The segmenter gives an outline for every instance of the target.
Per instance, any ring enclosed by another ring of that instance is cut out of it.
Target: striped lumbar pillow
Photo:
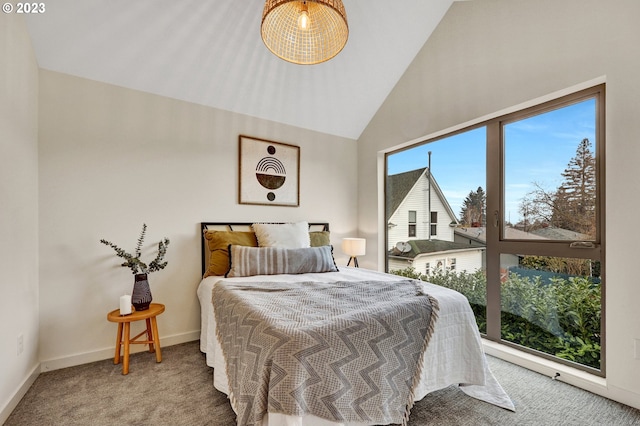
[[[225,277],[236,277],[260,275],[291,274],[296,274],[316,272],[334,272],[338,270],[332,255],[332,246],[327,246],[291,249],[275,247],[254,247],[229,245],[230,269]]]

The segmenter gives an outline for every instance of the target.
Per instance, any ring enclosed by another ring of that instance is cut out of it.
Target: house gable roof
[[[402,202],[407,196],[418,180],[424,173],[427,168],[423,168],[406,172],[387,176],[387,188],[393,188],[393,191],[387,191],[387,222],[393,214],[398,208]]]
[[[393,191],[387,191],[387,208],[386,212],[387,216],[387,223],[410,192],[415,186],[417,182],[427,171],[428,167],[423,168],[410,171],[387,176],[387,188],[393,188]],[[433,175],[430,175],[430,180],[433,189],[441,201],[454,223],[458,223],[456,216]]]

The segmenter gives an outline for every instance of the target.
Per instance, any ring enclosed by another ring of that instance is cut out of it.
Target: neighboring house
[[[393,249],[397,243],[412,240],[425,240],[434,239],[451,242],[454,240],[453,229],[458,222],[452,209],[434,178],[426,167],[415,170],[388,176],[387,183],[388,204],[387,209],[388,249]]]
[[[545,239],[556,240],[564,240],[583,241],[588,241],[594,239],[588,235],[565,229],[549,226],[530,231],[530,233]]]
[[[404,244],[400,244],[398,248],[390,250],[388,259],[390,271],[406,269],[408,267],[413,267],[415,271],[427,275],[440,271],[463,272],[473,272],[482,268],[482,260],[484,256],[485,247],[476,243],[468,244],[433,239],[429,240],[411,240]]]
[[[460,227],[456,218],[445,196],[432,175],[430,176],[428,167],[387,176],[388,247],[389,254],[388,267],[390,271],[406,269],[409,265],[422,274],[430,274],[437,270],[460,271],[472,272],[486,267],[486,227]],[[520,240],[543,239],[582,239],[574,232],[556,228],[544,228],[534,232],[526,232],[510,227],[505,227],[504,234],[506,239]],[[506,270],[519,265],[519,256],[511,254],[502,254],[501,259],[501,267]]]
[[[456,227],[454,231],[454,242],[472,246],[477,245],[486,246],[486,227]],[[543,239],[547,239],[543,236],[537,235],[519,230],[511,227],[505,227],[504,231],[506,239],[520,240]],[[501,257],[501,267],[507,269],[511,267],[515,267],[519,265],[519,257],[511,254],[503,254]],[[482,251],[482,268],[486,268],[486,252]]]

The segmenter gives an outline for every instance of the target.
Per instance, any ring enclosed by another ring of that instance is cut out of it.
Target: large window
[[[387,269],[453,288],[466,295],[474,311],[480,330],[487,338],[604,375],[603,297],[605,284],[603,251],[604,241],[604,84],[486,122],[475,128],[418,144],[387,155],[387,197],[397,198],[394,174],[426,166],[424,151],[433,152],[434,167],[427,167],[432,178],[429,199],[430,239],[436,222],[451,223],[449,235],[438,234],[438,240],[448,241],[456,256],[446,254],[446,244],[422,244],[423,253],[404,253],[391,245],[387,258]],[[435,265],[429,277],[420,272],[426,264]],[[387,220],[393,216],[392,207],[402,203],[390,204],[387,199]],[[423,159],[423,164],[416,164],[415,159]]]

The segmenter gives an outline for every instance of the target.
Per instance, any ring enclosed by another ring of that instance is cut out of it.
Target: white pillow
[[[259,247],[301,248],[310,248],[309,226],[307,221],[302,222],[279,224],[253,224],[252,226],[256,235]]]

